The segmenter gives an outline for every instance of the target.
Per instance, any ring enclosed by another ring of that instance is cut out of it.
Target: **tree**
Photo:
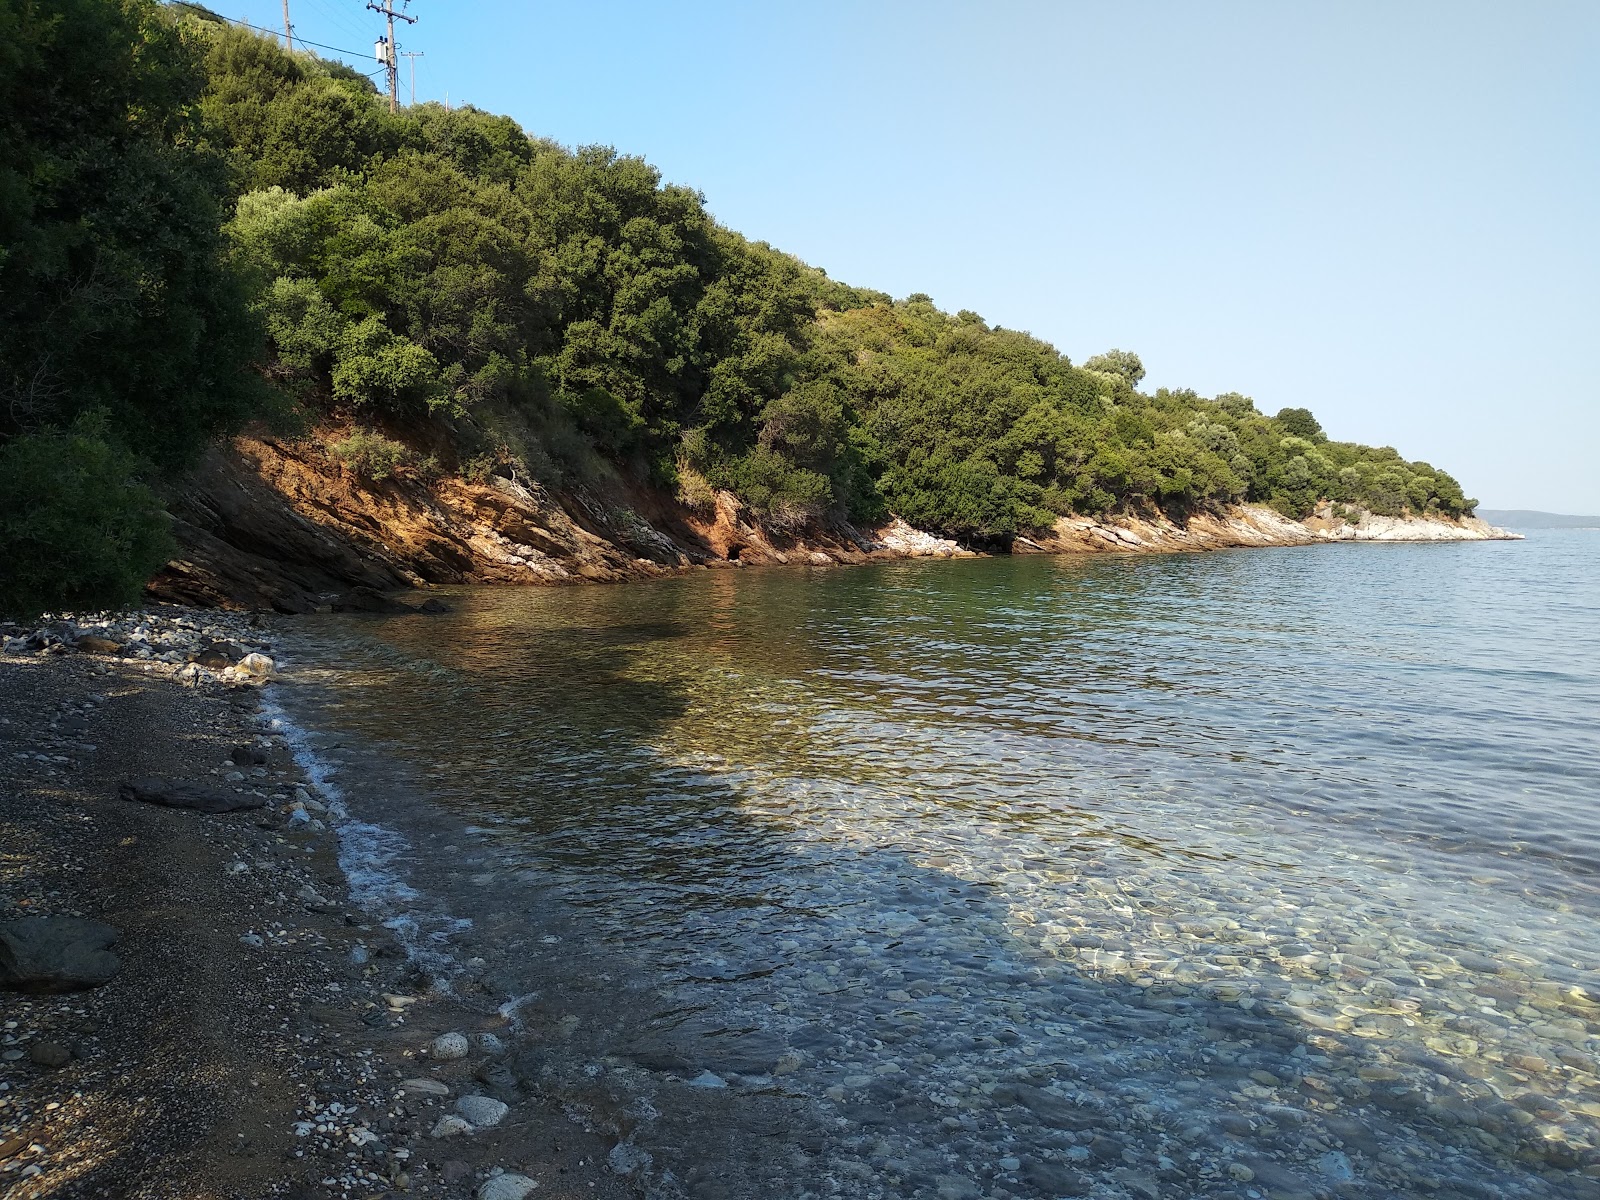
[[[167,517],[154,493],[138,479],[138,463],[129,452],[116,447],[97,423],[89,419],[66,431],[36,432],[13,438],[0,447],[0,549],[6,567],[0,573],[0,612],[29,619],[49,610],[80,610],[122,606],[137,601],[145,581],[166,561],[173,547]]]
[[[1145,369],[1139,356],[1132,352],[1113,349],[1102,354],[1093,356],[1083,363],[1083,369],[1114,376],[1123,380],[1131,387],[1137,387],[1144,377]]]
[[[237,426],[263,397],[248,364],[259,343],[221,233],[228,183],[223,161],[208,149],[197,106],[206,81],[195,29],[147,0],[0,0],[0,444],[12,447],[11,471],[35,478],[41,454],[65,455],[71,479],[126,477],[184,466],[215,433]],[[59,572],[35,545],[42,529],[109,528],[93,487],[64,485],[30,494],[12,487],[6,492],[0,546],[11,604],[52,595],[77,605],[125,601],[129,594],[112,562],[120,546],[128,571],[146,562],[150,538],[130,532],[94,536],[92,558],[105,569]],[[117,483],[110,493],[143,512],[137,485]]]

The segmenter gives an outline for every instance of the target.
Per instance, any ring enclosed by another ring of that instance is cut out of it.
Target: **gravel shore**
[[[610,1143],[535,1095],[502,1105],[505,1019],[435,987],[386,930],[352,905],[338,864],[333,819],[261,708],[261,688],[272,675],[271,648],[249,618],[171,608],[113,619],[0,630],[0,932],[42,917],[85,918],[115,926],[119,970],[103,985],[65,992],[0,989],[0,1195],[15,1198],[97,1196],[134,1198],[359,1196],[481,1197],[631,1196],[630,1183],[605,1167]],[[149,779],[204,787],[249,808],[213,814],[119,798],[124,782]]]

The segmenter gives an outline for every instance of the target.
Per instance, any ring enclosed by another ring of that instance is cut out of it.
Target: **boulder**
[[[436,598],[428,598],[414,610],[423,614],[436,615],[449,613],[453,610],[447,604]]]
[[[119,931],[103,922],[65,917],[40,917],[0,923],[0,987],[33,992],[64,992],[96,987],[110,980],[120,968],[120,960],[107,949],[119,938]]]
[[[199,785],[178,783],[156,779],[141,779],[123,782],[118,793],[123,800],[147,803],[166,807],[210,813],[220,813],[258,809],[267,803],[263,796],[247,793],[238,793]]]

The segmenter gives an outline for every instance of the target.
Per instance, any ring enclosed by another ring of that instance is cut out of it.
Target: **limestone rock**
[[[491,1097],[480,1095],[467,1095],[459,1098],[456,1103],[456,1111],[476,1129],[488,1128],[498,1125],[508,1112],[508,1105]]]
[[[525,1200],[538,1186],[537,1182],[530,1178],[520,1174],[508,1173],[496,1176],[484,1182],[478,1190],[477,1200]]]
[[[467,1120],[458,1115],[450,1114],[441,1117],[430,1132],[430,1137],[434,1139],[445,1139],[472,1133],[474,1128]]]

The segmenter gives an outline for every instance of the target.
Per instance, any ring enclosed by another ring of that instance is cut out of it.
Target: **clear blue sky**
[[[1050,340],[1077,361],[1112,346],[1138,351],[1150,372],[1145,385],[1246,392],[1268,413],[1287,405],[1311,407],[1333,437],[1388,445],[1451,470],[1484,505],[1600,514],[1600,108],[1600,2],[1593,0],[1256,3],[878,0],[788,2],[413,0],[401,48],[419,50],[416,95],[511,114],[530,131],[571,145],[601,143],[649,158],[670,181],[696,186],[724,224],[795,253],[841,279],[903,296],[916,291]],[[380,21],[357,0],[290,0],[301,36],[362,52],[366,70]],[[281,0],[221,0],[221,14],[281,28]]]

